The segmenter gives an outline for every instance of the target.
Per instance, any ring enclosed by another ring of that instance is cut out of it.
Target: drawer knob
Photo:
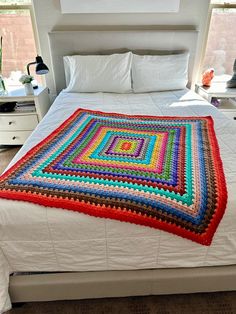
[[[16,139],[16,136],[15,136],[11,139],[14,140]]]
[[[9,125],[10,125],[14,122],[11,121],[9,121]]]

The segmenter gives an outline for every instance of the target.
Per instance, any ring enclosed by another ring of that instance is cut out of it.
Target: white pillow
[[[65,91],[68,92],[103,92],[126,93],[132,91],[131,82],[131,69],[132,53],[128,52],[123,54],[101,55],[90,55],[82,56],[84,55],[68,56],[64,57],[64,60],[66,79],[69,83]],[[69,74],[66,68],[69,64]]]
[[[132,64],[132,71],[133,91],[136,93],[159,91],[171,90],[182,89],[186,86],[188,79],[188,64],[189,56],[188,52],[183,54],[150,56],[148,55],[143,56],[133,55]]]

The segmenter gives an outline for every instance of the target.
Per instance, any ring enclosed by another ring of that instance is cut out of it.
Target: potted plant
[[[31,83],[33,80],[34,79],[33,76],[25,74],[24,74],[20,77],[19,81],[24,85],[26,95],[33,95],[34,93],[32,83]]]
[[[7,93],[4,81],[2,77],[2,58],[3,42],[3,38],[1,35],[0,42],[0,95],[3,94],[3,95]]]

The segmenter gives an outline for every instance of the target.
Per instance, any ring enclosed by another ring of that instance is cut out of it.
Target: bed
[[[235,290],[236,239],[235,210],[236,166],[235,162],[236,146],[234,140],[236,129],[235,122],[228,119],[215,108],[189,89],[185,89],[162,92],[117,94],[111,93],[67,93],[63,91],[58,96],[45,117],[12,161],[9,167],[22,157],[27,151],[49,134],[78,108],[108,112],[165,116],[213,116],[216,133],[221,152],[227,184],[228,194],[227,210],[217,230],[211,246],[204,246],[163,231],[108,219],[99,218],[60,209],[47,207],[25,202],[17,202],[1,199],[0,204],[0,217],[1,221],[0,238],[1,249],[0,254],[0,313],[11,307],[8,293],[9,273],[19,273],[10,277],[10,293],[12,301],[51,300],[152,294],[226,290]],[[53,56],[54,66],[60,77],[61,67],[54,65],[60,61],[59,56],[67,55],[68,51],[61,51],[67,46],[59,44],[63,40],[71,40],[67,34],[51,35],[51,48],[58,44],[61,49],[54,49],[56,56]],[[89,37],[93,38],[94,34],[83,32],[79,38],[81,42]],[[58,79],[56,88],[61,89],[64,80]],[[175,47],[179,41],[178,36],[170,43]],[[194,43],[192,32],[186,32],[191,39],[188,43]],[[120,48],[125,44],[120,38],[116,43]],[[161,31],[151,32],[152,36],[160,36]],[[101,36],[105,40],[111,33]],[[78,34],[73,33],[73,38],[78,38]],[[165,42],[166,49],[171,49]],[[139,33],[139,41],[143,38]],[[126,33],[129,39],[131,34]]]

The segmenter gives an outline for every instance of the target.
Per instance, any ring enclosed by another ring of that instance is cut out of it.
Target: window
[[[2,61],[2,74],[5,79],[5,83],[8,85],[20,85],[19,80],[19,76],[26,71],[26,65],[30,62],[35,60],[36,52],[35,38],[32,21],[32,7],[31,0],[0,0],[0,34],[3,38]],[[33,66],[32,71],[33,73]]]
[[[212,0],[211,3],[211,17],[208,37],[204,60],[203,63],[203,70],[211,67],[215,69],[215,76],[222,76],[222,80],[226,77],[223,75],[232,75],[234,61],[236,57],[236,42],[235,38],[236,20],[236,1],[228,1],[216,0]]]

